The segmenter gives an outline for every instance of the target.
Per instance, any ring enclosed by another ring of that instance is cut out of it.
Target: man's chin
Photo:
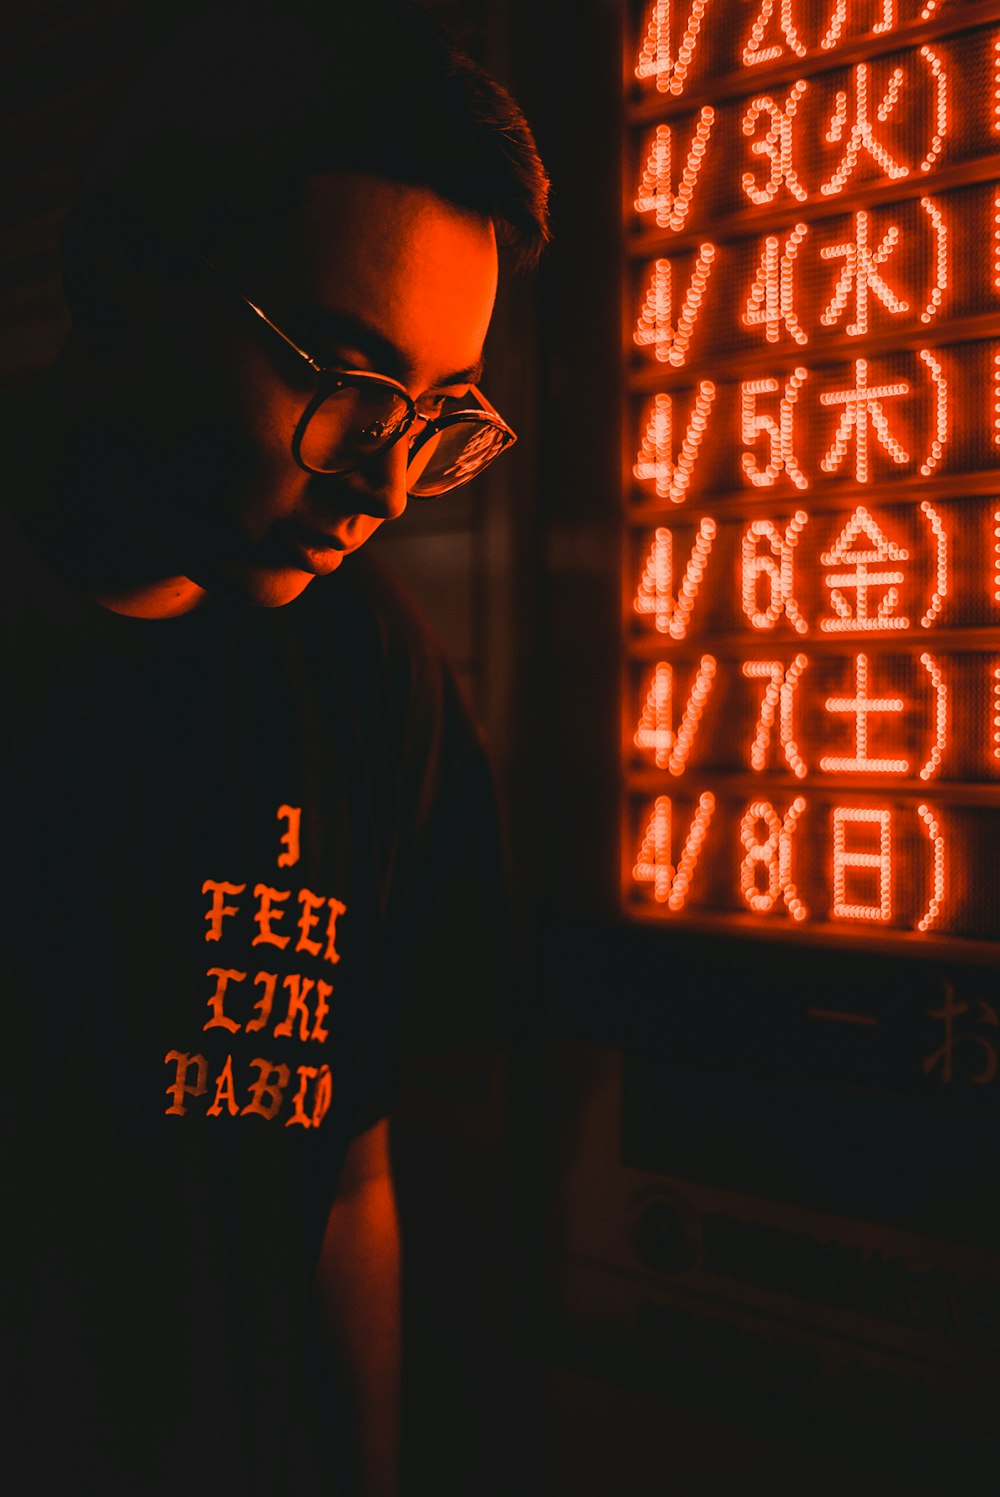
[[[267,608],[278,608],[291,603],[303,593],[313,579],[313,574],[299,571],[277,572],[253,572],[245,579],[243,595],[246,601],[253,606]]]
[[[253,607],[276,608],[289,604],[301,595],[319,572],[289,567],[278,568],[237,564],[220,568],[210,576],[200,576],[193,579],[210,593],[243,602]],[[324,572],[335,571],[343,558],[338,553],[333,566],[325,568]]]

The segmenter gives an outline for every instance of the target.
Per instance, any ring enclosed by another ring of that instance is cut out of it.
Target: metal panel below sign
[[[825,1145],[826,1164],[809,1163],[824,1108],[803,1117],[804,1089],[789,1111],[791,1095],[757,1076],[755,1091],[744,1093],[731,1072],[718,1071],[710,1088],[711,1067],[669,1064],[647,1054],[626,1060],[608,1051],[586,1053],[574,1157],[562,1180],[559,1268],[560,1360],[578,1376],[597,1378],[739,1435],[730,1469],[713,1442],[698,1480],[699,1462],[682,1437],[662,1452],[663,1467],[633,1480],[629,1492],[722,1492],[725,1477],[745,1476],[746,1439],[754,1442],[768,1473],[797,1467],[789,1449],[804,1451],[799,1469],[811,1492],[936,1493],[981,1497],[1000,1491],[1000,1264],[989,1244],[982,1199],[976,1243],[929,1235],[920,1190],[928,1130],[903,1152],[898,1135],[886,1157],[833,1127]],[[862,1202],[817,1209],[818,1180],[832,1199],[856,1178],[872,1181],[874,1193]],[[783,1120],[787,1174],[778,1184],[759,1162],[782,1157],[762,1118]],[[910,1230],[888,1220],[908,1213],[915,1221]],[[874,1197],[876,1179],[886,1188],[885,1210]],[[985,1188],[978,1163],[967,1179]],[[912,1180],[900,1188],[892,1176],[910,1171]],[[836,1092],[827,1087],[831,1117],[836,1115]],[[624,1164],[620,1124],[626,1119]]]

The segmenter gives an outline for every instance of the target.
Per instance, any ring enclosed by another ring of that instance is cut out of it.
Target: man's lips
[[[283,527],[291,539],[310,549],[331,549],[342,552],[353,549],[352,543],[342,535],[334,531],[325,531],[313,528],[297,521],[290,521]]]
[[[287,518],[277,523],[271,530],[269,548],[275,547],[275,558],[279,564],[288,564],[315,575],[325,575],[338,567],[344,556],[354,551],[367,540],[373,527],[360,521],[360,517],[352,515],[333,521],[334,528],[327,530],[313,526],[297,519]]]

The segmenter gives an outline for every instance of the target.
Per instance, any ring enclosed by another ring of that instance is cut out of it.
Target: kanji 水
[[[909,310],[909,303],[900,298],[888,285],[879,271],[897,247],[900,236],[897,225],[889,226],[876,249],[869,248],[869,214],[862,210],[855,214],[855,240],[825,247],[821,251],[821,259],[844,258],[844,263],[834,293],[820,319],[825,326],[834,326],[842,317],[853,288],[854,302],[854,320],[847,327],[848,334],[854,336],[868,334],[869,297],[872,293],[890,313],[897,314]]]

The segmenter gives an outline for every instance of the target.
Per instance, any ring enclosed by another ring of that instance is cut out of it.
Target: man
[[[352,554],[408,504],[473,478],[514,436],[477,388],[496,284],[498,239],[530,260],[545,238],[545,176],[515,104],[409,8],[384,0],[354,8],[261,2],[214,6],[164,47],[138,78],[95,161],[65,235],[65,280],[75,326],[56,367],[7,412],[4,823],[13,875],[4,902],[4,969],[11,1077],[14,1366],[5,1467],[19,1493],[276,1494],[303,1488],[387,1497],[397,1491],[398,1244],[387,1140],[398,1030],[449,1025],[424,1006],[438,988],[488,1000],[502,952],[488,785],[478,739],[438,650],[383,575]],[[327,1382],[317,1370],[314,1342],[326,1350]]]

